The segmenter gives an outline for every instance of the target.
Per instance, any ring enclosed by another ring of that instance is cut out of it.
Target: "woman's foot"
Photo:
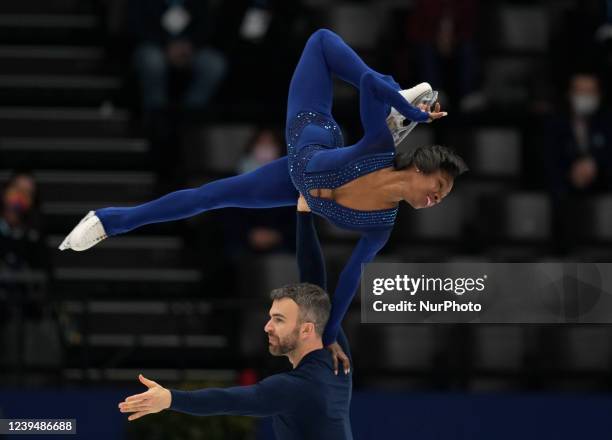
[[[75,251],[83,251],[92,247],[107,237],[107,235],[99,218],[95,215],[95,211],[90,211],[65,238],[59,247],[60,250],[71,249]]]

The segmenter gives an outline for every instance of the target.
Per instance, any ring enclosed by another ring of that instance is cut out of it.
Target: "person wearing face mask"
[[[566,114],[554,116],[548,125],[546,132],[546,140],[549,186],[556,200],[571,194],[581,194],[610,189],[612,174],[612,136],[610,115],[601,109],[601,93],[599,80],[595,75],[587,73],[577,73],[571,77],[568,90],[569,110]]]
[[[0,267],[15,270],[37,268],[44,266],[43,243],[38,225],[38,218],[35,201],[37,192],[36,183],[32,175],[27,172],[16,172],[11,176],[2,193],[2,208],[0,218]]]
[[[241,158],[237,171],[242,174],[250,172],[275,160],[282,156],[284,147],[281,135],[275,130],[271,128],[260,128],[254,135],[247,144],[245,155]]]
[[[6,331],[16,324],[17,315],[31,322],[38,323],[45,315],[47,300],[45,287],[37,284],[35,288],[27,282],[22,281],[20,275],[27,271],[45,271],[49,277],[51,267],[46,254],[45,241],[40,228],[37,205],[37,187],[33,176],[28,171],[16,171],[10,177],[2,189],[0,200],[0,272],[9,276],[0,284],[0,339],[6,342],[5,350],[9,358],[18,351],[24,336],[6,339]],[[9,281],[13,275],[17,278],[16,282]]]
[[[289,207],[282,208],[240,211],[232,210],[224,223],[227,231],[226,236],[231,238],[225,242],[226,251],[233,257],[240,256],[249,253],[294,252],[295,232],[293,209]],[[246,174],[270,163],[282,156],[284,148],[282,136],[276,129],[265,127],[258,130],[248,143],[243,157],[239,162],[237,170],[239,174]]]
[[[580,200],[593,193],[610,190],[612,181],[612,135],[610,115],[602,109],[602,95],[598,78],[591,73],[576,73],[570,77],[568,92],[568,111],[552,116],[548,122],[545,133],[545,148],[547,184],[552,197],[554,242],[558,252],[563,253],[567,251],[573,242],[575,234],[566,228],[567,219],[576,210],[572,203],[575,199]]]

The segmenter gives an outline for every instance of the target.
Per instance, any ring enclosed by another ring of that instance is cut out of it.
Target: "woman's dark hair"
[[[452,150],[446,147],[438,145],[419,147],[408,152],[400,152],[395,156],[394,167],[397,171],[414,165],[424,173],[426,174],[434,172],[439,169],[448,173],[453,179],[467,171],[468,168],[463,159]]]

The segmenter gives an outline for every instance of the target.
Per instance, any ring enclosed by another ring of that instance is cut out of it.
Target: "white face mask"
[[[589,116],[596,112],[599,106],[599,98],[597,95],[589,94],[576,94],[571,96],[571,101],[573,109],[576,114],[580,116]]]
[[[175,4],[165,11],[161,19],[161,23],[164,28],[172,35],[177,35],[184,31],[191,21],[191,17],[188,11],[180,4]]]

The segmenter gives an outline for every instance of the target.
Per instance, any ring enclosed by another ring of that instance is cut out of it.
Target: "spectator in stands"
[[[610,25],[612,18],[612,4],[606,0],[572,0],[568,2],[551,2],[551,7],[559,10],[559,22],[553,29],[550,41],[550,48],[551,78],[558,86],[562,86],[567,77],[571,75],[576,65],[587,66],[602,75],[610,72],[610,63],[609,59],[610,47]],[[567,59],[568,54],[572,54],[572,62],[568,64]]]
[[[546,128],[546,161],[548,168],[549,188],[557,200],[569,194],[576,193],[587,193],[599,190],[612,190],[612,117],[601,108],[602,94],[599,79],[591,73],[575,73],[570,79],[568,92],[569,104],[569,111],[552,117]]]
[[[135,41],[134,61],[140,81],[142,96],[142,105],[145,112],[163,109],[168,105],[168,73],[170,69],[190,71],[191,81],[181,103],[188,109],[200,110],[204,109],[223,76],[226,69],[225,57],[218,51],[207,45],[213,23],[209,2],[192,0],[130,0],[128,17],[130,30]]]
[[[414,44],[416,59],[415,67],[418,72],[417,82],[426,81],[447,93],[454,91],[450,96],[460,101],[460,110],[465,111],[479,109],[484,103],[482,94],[478,93],[477,74],[478,60],[475,40],[478,18],[478,0],[417,0],[413,13],[409,16],[407,30],[409,40]]]
[[[45,240],[41,232],[37,205],[37,187],[34,177],[28,171],[17,171],[12,174],[3,190],[0,202],[0,270],[10,275],[8,279],[0,283],[0,323],[8,322],[11,310],[20,309],[24,317],[38,321],[41,317],[46,303],[46,290],[40,286],[34,289],[27,281],[19,278],[20,273],[29,270],[50,271],[50,264],[46,254]],[[18,276],[17,281],[10,281],[11,274]],[[9,352],[13,348],[5,347]],[[0,333],[4,330],[0,326]]]
[[[44,242],[41,236],[37,206],[37,189],[35,180],[29,172],[19,171],[11,176],[2,193],[0,223],[0,268],[15,270],[38,268],[46,267]]]
[[[212,35],[213,21],[211,2],[192,0],[130,0],[128,4],[128,28],[134,44],[133,61],[139,79],[146,136],[150,142],[153,168],[158,178],[156,190],[160,194],[175,186],[180,179],[180,146],[182,142],[180,126],[182,112],[178,112],[171,97],[178,94],[169,92],[187,87],[178,104],[178,108],[197,116],[205,108],[224,75],[226,68],[226,61],[223,54],[209,45]],[[171,82],[171,78],[184,80]]]
[[[231,256],[247,253],[294,252],[295,233],[294,209],[288,208],[240,211],[233,210],[228,212],[228,218],[225,224],[229,227],[225,236],[230,238],[226,244],[226,248]],[[240,160],[237,171],[242,174],[251,171],[275,160],[282,156],[285,148],[281,134],[276,129],[268,128],[261,128],[254,135],[247,144],[244,157]]]
[[[237,171],[241,174],[250,172],[260,167],[277,159],[283,155],[285,146],[281,135],[278,130],[271,128],[260,128],[254,134],[247,144],[244,155],[240,161]]]
[[[570,78],[568,91],[569,109],[557,115],[551,116],[545,128],[545,162],[547,169],[548,186],[552,195],[553,207],[553,225],[554,241],[557,252],[565,253],[575,244],[576,234],[568,225],[574,224],[580,215],[576,210],[575,202],[581,202],[586,195],[599,191],[608,191],[612,189],[612,117],[601,109],[602,94],[598,78],[590,73],[576,73]]]

